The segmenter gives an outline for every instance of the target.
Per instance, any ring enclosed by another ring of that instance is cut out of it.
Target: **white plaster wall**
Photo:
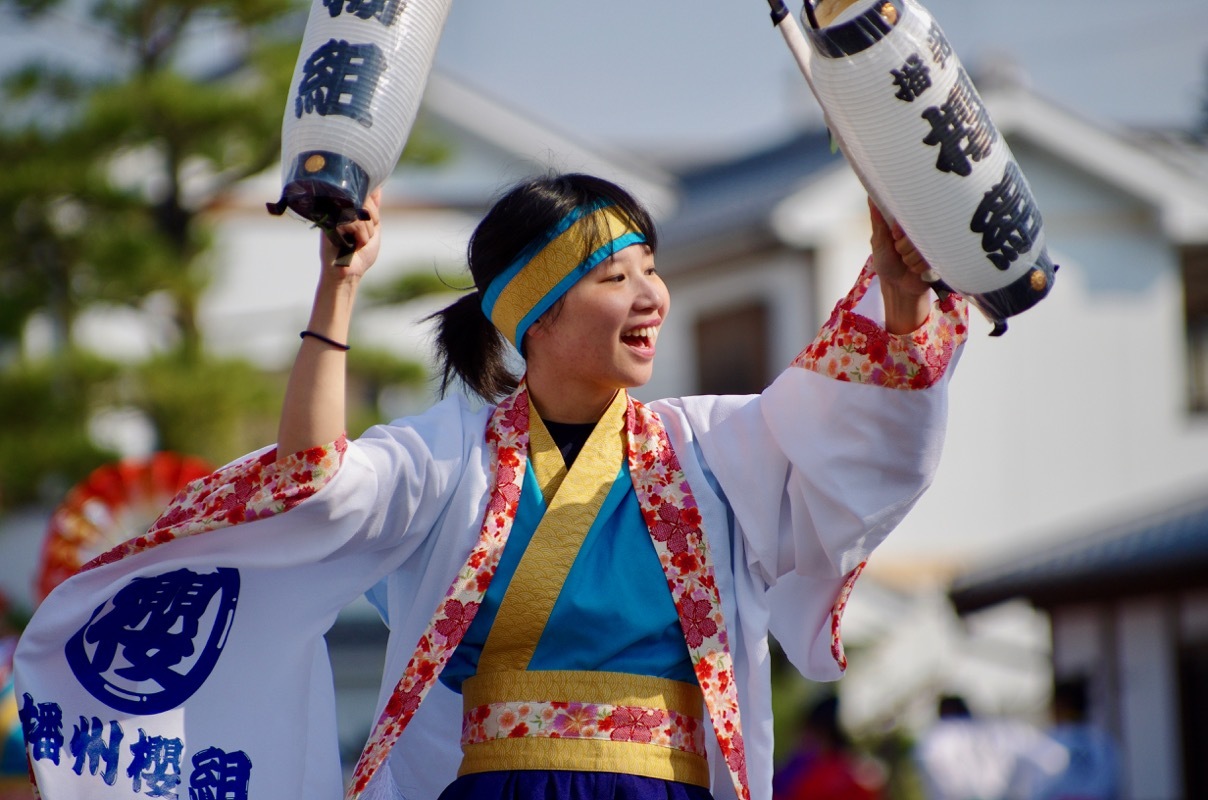
[[[1056,540],[1138,515],[1164,499],[1189,496],[1208,483],[1208,420],[1186,412],[1181,286],[1176,255],[1157,227],[1153,209],[1021,147],[1012,145],[1043,209],[1050,254],[1061,267],[1052,293],[1033,309],[1011,319],[1009,331],[1000,338],[987,337],[991,326],[974,311],[970,338],[951,387],[950,425],[944,457],[932,489],[878,553],[874,566],[901,568],[914,564],[950,571],[1045,546]],[[857,203],[848,203],[848,215],[828,220],[828,229],[838,234],[820,256],[819,297],[834,294],[848,278],[851,261],[867,253],[867,211]]]
[[[771,258],[744,260],[729,264],[704,279],[697,275],[673,277],[668,281],[672,300],[671,309],[659,338],[654,377],[646,386],[633,393],[642,400],[671,396],[680,396],[694,391],[697,373],[693,326],[701,314],[758,301],[765,303],[769,310],[769,345],[768,362],[774,373],[788,364],[813,337],[819,324],[815,313],[811,277],[803,257],[781,254]]]
[[[307,322],[318,273],[319,234],[307,223],[289,216],[275,217],[246,206],[237,206],[216,220],[221,232],[216,245],[214,280],[201,306],[201,322],[209,345],[218,353],[247,356],[265,367],[287,367],[298,345],[298,333]],[[386,203],[384,207],[382,249],[378,260],[365,279],[364,287],[387,282],[410,270],[436,271],[454,285],[464,285],[465,244],[477,220],[453,211],[403,208]],[[427,360],[429,351],[424,329],[415,324],[424,315],[450,301],[455,295],[428,299],[391,310],[370,309],[362,291],[351,341],[389,347],[400,355]]]

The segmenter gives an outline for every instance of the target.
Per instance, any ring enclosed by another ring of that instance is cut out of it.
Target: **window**
[[[747,304],[706,313],[698,317],[695,326],[695,336],[698,391],[705,394],[747,394],[760,392],[769,384],[768,366],[769,332],[767,305],[762,300]]]
[[[1179,653],[1180,699],[1184,771],[1184,796],[1190,798],[1208,797],[1208,718],[1208,642],[1184,644]]]
[[[1208,246],[1184,249],[1182,260],[1188,363],[1189,406],[1192,411],[1208,413]]]

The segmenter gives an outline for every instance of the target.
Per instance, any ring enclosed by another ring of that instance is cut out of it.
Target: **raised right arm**
[[[329,444],[345,433],[346,351],[312,335],[302,339],[288,382],[278,429],[278,458],[284,458],[304,450]],[[325,234],[321,238],[321,270],[309,320],[306,330],[340,343],[347,343],[356,296],[361,278],[377,258],[380,244],[380,190],[375,190],[367,199],[365,207],[371,219],[340,226],[339,233],[355,241],[356,249],[346,265],[337,262],[337,249]]]

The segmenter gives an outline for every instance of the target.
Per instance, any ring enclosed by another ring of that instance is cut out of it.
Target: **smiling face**
[[[618,389],[641,386],[651,379],[657,336],[671,304],[666,286],[655,270],[653,252],[643,243],[624,248],[591,270],[566,293],[561,303],[531,326],[525,342],[528,371],[528,383],[535,404],[544,418],[560,422],[595,421]]]

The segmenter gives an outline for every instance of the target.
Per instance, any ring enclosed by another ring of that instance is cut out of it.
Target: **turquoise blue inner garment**
[[[696,679],[677,613],[625,463],[622,467],[574,562],[529,665],[532,670],[608,671],[659,677],[694,683]],[[546,509],[530,461],[525,474],[518,513],[495,575],[474,620],[439,679],[459,693],[462,682],[476,673],[478,659],[508,585]]]

